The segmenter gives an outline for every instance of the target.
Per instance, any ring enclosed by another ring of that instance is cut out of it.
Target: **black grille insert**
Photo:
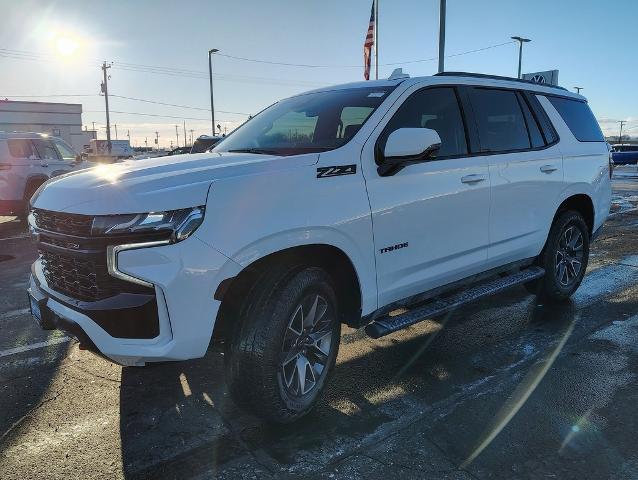
[[[134,236],[120,236],[116,238],[101,236],[91,236],[91,229],[94,217],[86,215],[61,213],[38,209],[33,211],[39,240],[38,246],[43,274],[50,288],[77,300],[88,301],[98,301],[122,293],[133,293],[154,294],[154,289],[115,278],[109,274],[107,266],[107,246],[111,244],[122,244],[153,240],[153,238]]]
[[[106,261],[101,262],[92,256],[87,258],[80,257],[51,252],[40,249],[40,256],[44,275],[49,286],[53,289],[66,294],[71,297],[84,300],[95,300],[108,297],[112,292],[110,277],[106,265]]]
[[[63,233],[63,234],[81,236],[90,236],[94,216],[56,212],[40,209],[34,209],[33,213],[35,221],[37,227],[47,231]]]

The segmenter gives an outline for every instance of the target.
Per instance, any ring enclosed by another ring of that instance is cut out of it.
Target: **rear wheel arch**
[[[238,318],[241,305],[246,299],[257,281],[267,272],[276,266],[283,271],[287,272],[286,276],[293,275],[301,269],[309,267],[318,267],[327,272],[331,279],[339,302],[341,315],[341,322],[356,327],[361,317],[362,294],[358,275],[353,263],[345,252],[339,248],[328,244],[310,244],[285,249],[269,254],[247,265],[237,276],[223,281],[215,293],[215,299],[222,301],[216,320],[212,339],[217,340],[228,337],[232,332],[233,320]]]
[[[585,194],[576,194],[567,198],[561,203],[556,212],[552,221],[552,226],[563,212],[571,210],[576,211],[582,215],[588,228],[590,236],[593,234],[594,222],[595,214],[593,201],[589,195]]]

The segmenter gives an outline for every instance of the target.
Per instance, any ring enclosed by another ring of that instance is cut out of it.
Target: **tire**
[[[277,423],[290,423],[309,413],[319,400],[335,363],[340,341],[340,326],[337,298],[329,275],[320,268],[312,267],[280,268],[259,277],[243,303],[235,330],[226,346],[225,358],[227,383],[232,397],[236,404],[265,420]]]
[[[545,276],[525,285],[528,290],[547,302],[558,302],[567,300],[579,287],[585,274],[589,258],[590,238],[589,230],[583,217],[579,212],[570,210],[560,213],[552,225],[546,244],[536,263],[545,269]]]
[[[26,222],[30,211],[30,202],[31,198],[42,184],[44,182],[37,183],[33,182],[27,184],[25,188],[24,195],[24,203],[21,211],[18,213],[17,218],[22,222]]]

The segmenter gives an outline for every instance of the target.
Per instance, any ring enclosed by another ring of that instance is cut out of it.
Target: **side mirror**
[[[405,166],[430,160],[440,149],[441,140],[438,134],[435,130],[426,128],[401,128],[391,133],[387,139],[383,155],[384,157],[383,162],[378,168],[379,175],[384,176],[392,175]]]

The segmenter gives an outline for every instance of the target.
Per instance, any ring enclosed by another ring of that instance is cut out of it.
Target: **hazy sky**
[[[140,145],[160,131],[160,145],[175,141],[175,124],[179,124],[182,144],[182,118],[197,136],[210,130],[207,50],[213,47],[228,55],[276,62],[330,66],[326,68],[296,67],[250,62],[219,56],[214,59],[216,121],[230,129],[246,116],[227,112],[254,113],[278,99],[314,87],[363,79],[362,48],[370,12],[371,0],[170,1],[0,0],[0,98],[83,103],[83,121],[90,129],[93,121],[104,138],[104,99],[98,95],[101,81],[100,60],[116,62],[110,72],[110,94],[198,108],[188,109],[112,97],[112,111],[177,117],[173,118],[113,113],[110,121],[117,124],[120,139],[130,130],[132,143]],[[594,1],[590,0],[485,0],[448,0],[447,56],[507,42],[513,34],[533,39],[524,47],[523,72],[559,68],[559,83],[566,87],[581,86],[605,132],[617,132],[617,124],[611,120],[629,119],[638,135],[638,103],[635,52],[638,12],[637,0]],[[380,0],[380,64],[406,62],[437,57],[438,0]],[[513,43],[478,52],[446,58],[446,69],[516,76],[518,48]],[[436,72],[436,60],[380,67],[380,76],[386,77],[397,65],[412,75],[428,75]],[[66,97],[16,97],[20,95],[70,95]]]

